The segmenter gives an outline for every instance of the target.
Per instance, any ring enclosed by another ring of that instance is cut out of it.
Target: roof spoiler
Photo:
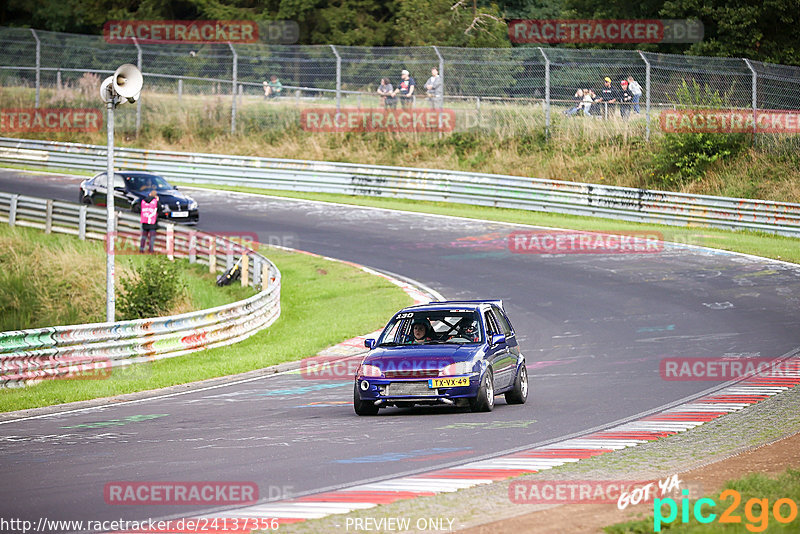
[[[490,303],[495,305],[504,310],[503,302],[502,299],[483,299],[479,300],[465,300],[443,301],[433,301],[428,304],[449,304],[468,303],[475,304]]]

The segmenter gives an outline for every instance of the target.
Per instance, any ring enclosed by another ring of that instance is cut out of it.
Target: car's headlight
[[[196,201],[192,200],[189,203],[188,209],[190,210],[194,210],[198,208],[198,204]]]
[[[467,374],[471,373],[472,369],[472,363],[468,361],[458,362],[450,364],[443,368],[439,372],[439,376],[451,376]]]
[[[370,377],[383,377],[383,374],[380,369],[376,366],[365,364],[361,366],[358,374],[359,376]]]

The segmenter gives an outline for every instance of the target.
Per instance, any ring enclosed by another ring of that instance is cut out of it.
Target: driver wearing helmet
[[[424,344],[432,339],[429,334],[432,329],[427,322],[421,319],[415,319],[411,326],[411,333],[412,335],[411,344]]]
[[[458,335],[454,337],[456,337],[465,339],[471,342],[475,342],[479,340],[479,330],[477,321],[468,319],[463,321],[459,329]]]

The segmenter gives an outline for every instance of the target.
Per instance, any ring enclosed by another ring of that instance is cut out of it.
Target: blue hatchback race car
[[[378,339],[367,339],[364,344],[370,349],[357,370],[354,388],[354,410],[359,415],[376,415],[381,407],[445,404],[468,407],[473,411],[492,411],[495,395],[504,394],[508,404],[521,404],[526,402],[528,391],[528,379],[524,356],[520,352],[514,331],[500,300],[477,301],[452,301],[436,302],[404,308],[391,319]]]

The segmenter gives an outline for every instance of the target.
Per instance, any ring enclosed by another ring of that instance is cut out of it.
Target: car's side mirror
[[[507,337],[503,334],[493,334],[491,338],[491,345],[499,345],[505,343]]]
[[[376,345],[376,340],[374,339],[365,339],[364,343],[365,347],[369,349],[373,349]]]

